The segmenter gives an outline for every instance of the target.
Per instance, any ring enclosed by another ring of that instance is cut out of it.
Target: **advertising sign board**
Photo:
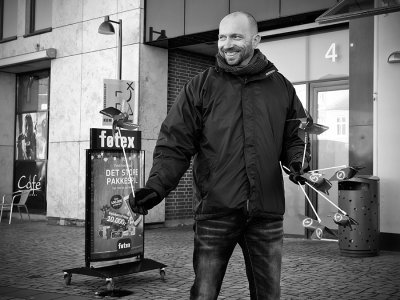
[[[121,130],[121,138],[118,134],[114,137],[111,129],[97,128],[90,128],[90,149],[102,149],[106,150],[110,149],[113,150],[118,149],[122,149],[122,145],[126,150],[141,150],[141,131],[137,131]]]
[[[119,259],[137,256],[143,254],[144,249],[143,228],[143,216],[138,214],[131,213],[127,201],[131,191],[130,180],[132,179],[133,187],[136,189],[143,186],[144,176],[144,152],[140,151],[126,151],[128,166],[127,168],[124,156],[122,150],[111,150],[91,149],[87,151],[87,175],[86,218],[86,261],[97,261]]]

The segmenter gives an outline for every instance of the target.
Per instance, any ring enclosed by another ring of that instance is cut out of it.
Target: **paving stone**
[[[44,222],[21,222],[10,224],[0,223],[0,257],[2,258],[0,276],[0,300],[27,299],[42,294],[45,300],[60,296],[58,299],[100,299],[95,293],[105,289],[105,280],[95,277],[73,274],[70,286],[65,286],[63,276],[64,269],[84,266],[84,228],[49,225]],[[400,299],[400,252],[381,251],[380,255],[374,257],[352,258],[341,256],[337,243],[289,238],[284,239],[284,254],[282,268],[282,299],[352,299]],[[154,228],[146,230],[144,256],[167,265],[165,281],[161,281],[158,269],[114,278],[116,288],[133,292],[119,299],[149,299],[153,300],[180,299],[187,299],[194,277],[192,265],[193,241],[193,233],[191,225],[171,228]],[[232,255],[222,287],[219,299],[250,299],[241,248],[237,247]],[[7,291],[14,291],[21,294],[7,294]]]

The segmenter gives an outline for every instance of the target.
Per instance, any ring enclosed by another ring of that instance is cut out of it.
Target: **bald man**
[[[220,21],[218,40],[219,55],[224,58],[227,64],[232,66],[236,65],[243,66],[247,65],[254,54],[254,50],[260,42],[260,36],[258,35],[257,24],[255,20],[251,15],[239,12],[235,12],[227,16]]]
[[[279,299],[283,232],[283,215],[285,211],[284,189],[280,162],[295,173],[301,173],[304,144],[298,135],[298,124],[286,120],[306,117],[305,112],[292,85],[256,47],[260,41],[255,19],[247,13],[235,12],[224,17],[220,22],[218,40],[218,52],[215,65],[197,75],[185,85],[162,124],[154,152],[153,166],[145,187],[137,190],[134,197],[130,194],[130,205],[134,211],[143,214],[156,205],[175,188],[193,160],[194,199],[196,204],[194,210],[194,244],[193,263],[195,278],[190,294],[190,299],[217,299],[229,260],[236,245],[239,244],[243,252],[251,299]]]

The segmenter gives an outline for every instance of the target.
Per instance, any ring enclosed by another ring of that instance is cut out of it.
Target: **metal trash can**
[[[366,257],[379,255],[379,236],[380,232],[379,209],[379,178],[375,176],[358,176],[351,179],[338,182],[339,197],[338,202],[340,208],[347,212],[348,216],[355,220],[356,224],[339,225],[338,233],[339,239],[339,248],[342,256],[355,257]]]

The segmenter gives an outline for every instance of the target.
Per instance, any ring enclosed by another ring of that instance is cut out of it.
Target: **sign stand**
[[[120,131],[119,140],[114,138],[110,129],[91,129],[91,149],[86,150],[86,201],[85,224],[85,266],[81,267],[63,270],[65,284],[70,286],[73,273],[77,274],[105,278],[107,291],[113,293],[115,288],[114,279],[116,277],[155,269],[159,269],[161,279],[164,280],[166,265],[150,259],[144,258],[144,216],[133,212],[129,204],[129,194],[133,188],[138,188],[144,186],[144,152],[140,150],[140,131]]]

